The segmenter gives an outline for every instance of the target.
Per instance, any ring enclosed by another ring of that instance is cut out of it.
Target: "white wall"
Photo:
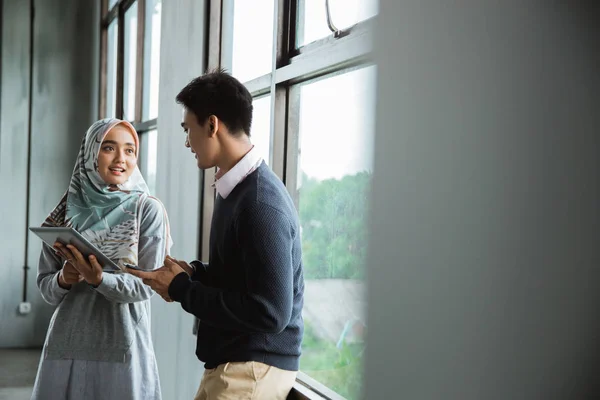
[[[598,9],[596,2],[496,1],[437,2],[381,0],[376,39],[376,60],[379,65],[372,228],[369,270],[368,339],[366,369],[367,399],[572,399],[597,398],[600,393],[597,379],[600,290],[600,252],[597,241],[600,214],[599,61]]]

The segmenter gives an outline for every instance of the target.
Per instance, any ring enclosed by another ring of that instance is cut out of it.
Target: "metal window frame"
[[[302,35],[303,25],[301,21],[304,16],[300,7],[302,0],[275,0],[274,17],[275,21],[272,71],[244,83],[254,98],[271,94],[271,135],[272,169],[283,181],[298,208],[298,196],[297,184],[299,153],[300,84],[372,64],[372,55],[373,27],[376,16],[360,22],[352,27],[337,31],[326,37],[300,47],[296,45],[298,35]],[[223,7],[224,0],[208,0],[209,13],[208,30],[208,69],[230,64],[231,54],[223,54],[233,48],[232,43],[223,43],[223,29],[233,26],[233,7]],[[214,178],[214,171],[205,171],[205,176],[202,200],[200,256],[204,259],[208,259],[208,245],[211,219],[214,206],[215,191],[212,185]],[[341,396],[304,373],[299,371],[292,398],[342,400]],[[230,41],[233,35],[225,35]]]
[[[335,392],[311,377],[300,371],[297,374],[296,382],[293,388],[293,394],[289,394],[291,398],[301,400],[346,400],[345,398]]]
[[[100,63],[99,92],[98,117],[104,117],[104,113],[106,109],[107,97],[107,62],[108,40],[108,27],[105,28],[101,17],[100,26],[101,37],[100,46]],[[108,0],[101,0],[101,11],[100,15],[103,17],[108,11]]]
[[[146,15],[146,0],[138,0],[137,11],[137,27],[136,50],[136,82],[135,87],[136,89],[135,98],[134,121],[142,121],[142,111],[144,94],[145,90],[144,85],[145,53],[147,50],[145,45],[146,43],[145,39]]]
[[[216,169],[204,170],[201,176],[202,181],[201,186],[201,199],[199,247],[198,252],[200,258],[204,260],[209,260],[209,242],[211,221],[214,208],[216,192],[213,184],[215,177]],[[206,13],[208,30],[207,41],[208,52],[206,54],[207,58],[205,64],[208,70],[212,70],[216,68],[220,68],[222,64],[222,28],[223,6],[223,0],[207,0],[208,13]]]

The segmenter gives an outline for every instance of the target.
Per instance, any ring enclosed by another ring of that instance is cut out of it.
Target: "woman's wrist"
[[[59,287],[63,288],[61,289],[70,290],[72,286],[72,285],[66,283],[63,278],[62,273],[62,269],[58,274],[57,282],[58,282]]]

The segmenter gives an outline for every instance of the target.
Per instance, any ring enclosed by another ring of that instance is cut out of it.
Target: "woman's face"
[[[117,185],[126,183],[130,176],[135,170],[137,163],[137,154],[136,141],[132,132],[126,127],[122,125],[115,125],[106,135],[100,147],[98,158],[98,172],[105,183]]]

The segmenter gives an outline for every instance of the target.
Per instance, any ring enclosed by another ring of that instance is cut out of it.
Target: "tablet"
[[[54,243],[58,242],[66,245],[70,244],[75,246],[82,254],[87,259],[90,255],[94,255],[102,266],[105,272],[115,272],[121,270],[118,265],[101,252],[98,248],[91,243],[78,232],[74,229],[69,227],[30,227],[29,230],[36,235],[50,247],[54,247]],[[125,266],[135,269],[139,269],[138,267],[128,264]]]

